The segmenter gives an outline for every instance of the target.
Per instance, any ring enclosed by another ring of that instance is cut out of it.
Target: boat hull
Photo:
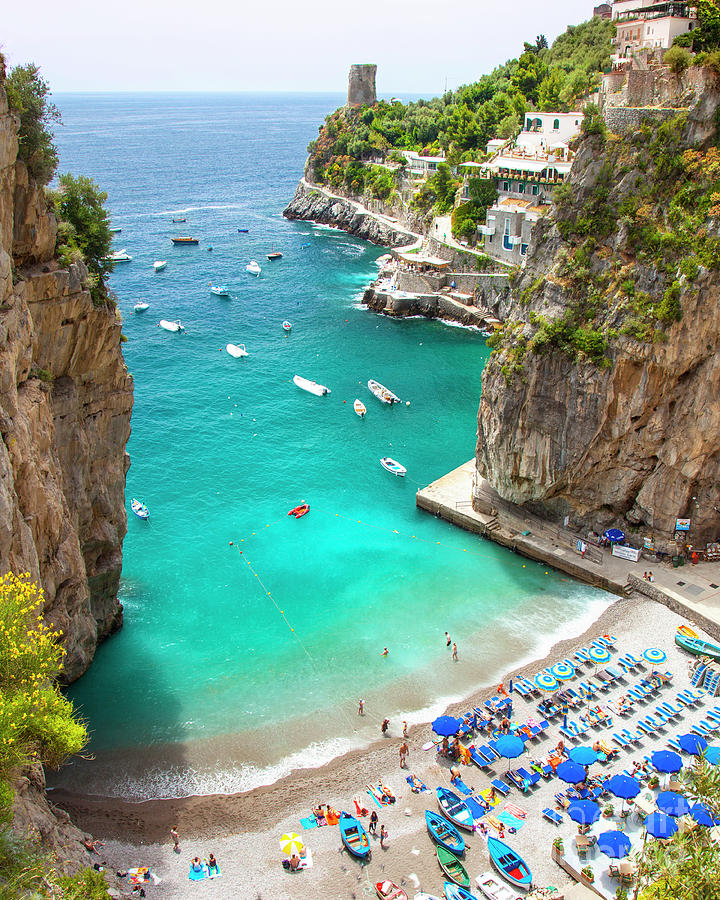
[[[134,305],[134,313],[142,313],[146,312],[150,305],[146,303],[139,303]]]
[[[179,237],[181,238],[171,238],[172,243],[175,245],[199,245],[199,239],[191,238]]]
[[[366,414],[367,410],[364,404],[358,399],[356,399],[353,404],[355,413],[363,419]]]
[[[406,468],[393,459],[388,457],[381,458],[380,463],[385,470],[399,477],[404,477],[406,473]]]
[[[693,638],[682,634],[678,631],[675,635],[675,643],[680,647],[690,653],[697,656],[708,656],[716,661],[720,661],[720,646],[698,638]]]
[[[332,392],[325,386],[297,375],[293,376],[293,381],[297,387],[317,396],[326,396]]]
[[[343,812],[338,823],[342,842],[346,850],[352,855],[359,859],[365,859],[369,857],[371,850],[369,839],[367,834],[361,823],[356,819],[348,814]]]
[[[182,332],[183,326],[178,322],[173,322],[166,320],[162,320],[157,324],[165,330],[173,333],[177,333]]]
[[[368,388],[375,397],[381,401],[390,405],[401,402],[399,397],[380,383],[372,379],[367,382]]]
[[[522,900],[522,895],[517,892],[514,888],[505,883],[497,876],[491,872],[486,872],[476,877],[476,885],[483,895],[491,900]]]
[[[244,346],[242,345],[226,344],[226,351],[232,356],[236,358],[240,358],[245,357],[249,355]]]
[[[408,896],[406,892],[397,885],[389,881],[376,882],[375,888],[377,895],[382,900],[408,900]]]
[[[138,499],[133,498],[131,502],[131,509],[134,514],[139,518],[146,521],[149,517],[149,511],[146,505],[137,500]]]
[[[432,839],[440,846],[452,853],[460,855],[465,851],[465,843],[463,837],[455,827],[441,816],[427,809],[425,815],[427,829]]]
[[[488,851],[492,864],[503,878],[519,889],[526,891],[530,888],[532,881],[532,874],[528,866],[519,854],[503,842],[493,837],[488,837]]]
[[[474,822],[472,814],[467,806],[457,795],[450,791],[439,787],[436,791],[439,808],[445,817],[454,825],[470,831],[474,831]]]
[[[441,846],[436,846],[436,856],[439,864],[443,872],[452,882],[468,889],[470,882],[467,871],[457,856]]]
[[[444,889],[446,900],[478,900],[468,889],[451,882],[445,882]]]

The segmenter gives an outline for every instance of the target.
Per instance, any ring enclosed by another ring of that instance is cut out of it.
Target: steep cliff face
[[[477,467],[503,497],[558,519],[568,514],[576,524],[640,526],[663,544],[671,540],[676,516],[692,517],[691,540],[697,544],[718,534],[717,485],[720,480],[720,196],[713,193],[720,168],[720,154],[714,145],[720,90],[713,84],[690,113],[657,129],[644,128],[623,138],[598,133],[585,136],[572,170],[570,186],[562,189],[550,216],[537,226],[529,251],[527,267],[515,285],[509,318],[498,346],[485,371],[478,421]]]
[[[121,321],[115,309],[95,306],[86,287],[87,271],[81,262],[64,269],[54,260],[56,224],[38,189],[17,157],[17,120],[8,110],[5,95],[0,86],[0,438],[0,571],[30,572],[46,593],[45,619],[61,629],[67,651],[64,676],[71,681],[83,673],[92,660],[98,642],[121,623],[122,609],[117,599],[126,522],[124,498],[125,477],[129,461],[124,449],[130,433],[132,386],[121,352]]]

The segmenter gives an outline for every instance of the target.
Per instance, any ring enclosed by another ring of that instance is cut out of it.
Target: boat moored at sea
[[[148,520],[149,516],[149,511],[146,505],[136,498],[132,498],[131,503],[131,510],[137,517],[143,520]]]
[[[236,358],[247,357],[249,354],[246,349],[244,344],[236,345],[229,342],[226,346],[227,353]]]
[[[306,503],[302,503],[289,511],[287,515],[294,517],[297,519],[302,517],[307,514],[310,510],[310,506]]]
[[[476,885],[483,895],[491,900],[522,900],[522,895],[503,881],[496,875],[492,872],[488,871],[476,877]]]
[[[365,417],[367,411],[366,407],[359,399],[355,399],[353,405],[355,413],[360,417],[363,418]]]
[[[342,812],[338,823],[342,842],[345,848],[354,856],[359,859],[365,859],[369,857],[371,850],[369,839],[367,833],[361,823],[348,813]]]
[[[214,285],[210,282],[210,289],[211,293],[217,296],[221,296],[226,297],[230,295],[230,288],[226,285]]]
[[[171,240],[173,244],[178,245],[195,245],[199,244],[199,239],[189,236],[179,236],[177,237],[172,237]]]
[[[295,374],[292,379],[296,386],[304,390],[317,396],[324,396],[331,393],[330,389],[323,385]]]
[[[443,814],[455,825],[470,831],[474,831],[474,822],[472,814],[469,808],[460,797],[451,791],[439,786],[436,791],[438,804]]]
[[[155,272],[161,271],[165,268],[167,264],[167,260],[159,260],[153,262],[153,267]]]
[[[171,321],[167,320],[160,320],[158,327],[162,328],[167,331],[175,333],[180,333],[185,331],[184,327],[180,321],[180,320]]]
[[[256,260],[252,260],[246,265],[245,270],[249,273],[258,276],[261,274],[262,270]]]
[[[383,402],[392,405],[392,404],[401,402],[399,397],[387,388],[375,380],[371,379],[366,384],[373,395]]]
[[[109,231],[113,234],[120,233],[121,233],[122,229],[121,227],[110,227]]]
[[[384,457],[379,460],[382,467],[396,476],[404,477],[407,471],[407,469],[395,460],[389,457]]]
[[[675,642],[679,647],[696,656],[707,656],[716,661],[720,661],[720,646],[696,637],[690,637],[682,633],[678,630],[675,635]]]
[[[532,874],[528,866],[519,854],[505,843],[492,836],[488,837],[487,848],[492,864],[507,881],[523,890],[528,890],[532,882]]]
[[[274,261],[282,258],[283,254],[278,251],[273,251],[266,256],[269,261]]]
[[[172,221],[174,223],[184,223],[188,222],[186,217],[182,217],[180,218],[173,218]]]
[[[128,262],[132,260],[132,256],[128,254],[126,249],[124,248],[120,250],[111,252],[108,256],[104,257],[102,261],[113,263],[124,262]]]
[[[144,301],[138,301],[134,306],[135,313],[144,313],[149,307],[151,305]]]

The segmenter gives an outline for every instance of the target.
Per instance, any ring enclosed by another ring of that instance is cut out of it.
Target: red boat
[[[293,516],[297,519],[303,516],[309,512],[310,508],[309,504],[301,504],[292,509],[288,512],[288,516]]]

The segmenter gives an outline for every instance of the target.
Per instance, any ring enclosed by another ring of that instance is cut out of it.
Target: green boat
[[[469,876],[467,871],[457,856],[439,845],[435,848],[439,865],[445,874],[450,880],[459,885],[468,888],[470,883]]]
[[[678,632],[675,633],[675,643],[680,647],[690,653],[697,656],[705,655],[717,661],[720,661],[720,646],[703,640],[702,639],[689,637]]]

